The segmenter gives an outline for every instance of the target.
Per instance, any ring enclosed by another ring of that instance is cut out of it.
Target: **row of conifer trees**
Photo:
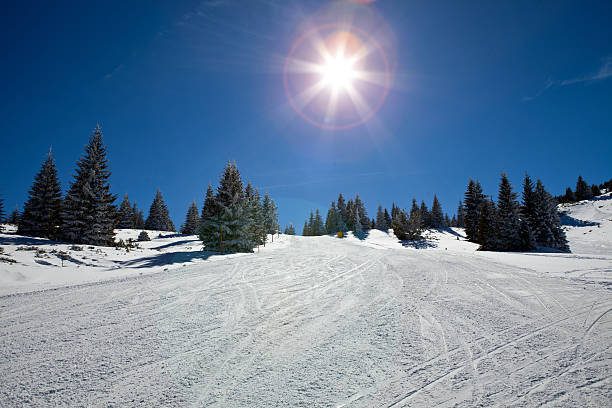
[[[67,193],[63,196],[56,166],[50,151],[33,183],[21,215],[16,209],[7,220],[17,225],[19,234],[90,245],[114,245],[114,228],[124,228],[171,231],[175,229],[159,189],[152,203],[146,221],[141,210],[125,196],[118,209],[114,204],[116,197],[110,191],[110,171],[101,129],[98,124],[91,136],[84,154],[77,162],[76,173]],[[243,189],[242,181],[235,163],[228,163],[222,176],[216,195],[209,184],[201,216],[195,202],[189,207],[185,222],[181,227],[181,232],[188,234],[199,234],[207,250],[217,250],[226,252],[251,251],[260,243],[266,244],[268,234],[278,232],[278,218],[274,201],[266,194],[262,200],[258,192],[249,184]],[[0,220],[5,220],[3,203],[0,199]]]
[[[483,194],[482,187],[478,181],[470,180],[463,202],[459,202],[457,213],[451,218],[444,213],[436,194],[430,211],[423,201],[418,205],[416,199],[412,199],[412,205],[409,211],[398,208],[394,202],[390,213],[379,204],[376,217],[370,220],[359,196],[345,204],[341,193],[337,202],[332,202],[324,224],[318,209],[312,213],[304,225],[303,235],[314,235],[335,234],[339,231],[353,230],[358,235],[369,229],[392,230],[399,240],[422,240],[422,232],[429,228],[464,227],[468,241],[479,243],[482,250],[508,251],[530,250],[539,247],[552,248],[565,251],[569,249],[557,209],[557,201],[546,191],[540,179],[535,183],[526,175],[523,184],[522,202],[519,202],[506,175],[502,173],[496,203],[492,198]],[[577,191],[589,187],[579,177]]]

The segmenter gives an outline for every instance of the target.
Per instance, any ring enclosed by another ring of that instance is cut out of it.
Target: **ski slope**
[[[595,235],[583,226],[569,226],[568,231],[572,247],[578,247],[574,237],[586,235],[596,246],[584,244],[583,252],[568,254],[546,253],[506,254],[476,252],[473,244],[463,241],[460,230],[430,231],[429,240],[416,248],[404,246],[388,234],[374,230],[366,240],[283,236],[258,254],[218,257],[171,256],[169,243],[149,243],[159,260],[144,252],[123,264],[127,274],[66,287],[50,280],[53,289],[29,291],[25,288],[40,289],[40,280],[33,286],[13,286],[13,293],[0,298],[0,400],[3,406],[38,406],[61,405],[96,406],[342,407],[521,406],[602,407],[611,405],[612,346],[612,253],[600,250],[612,240],[610,234]],[[610,227],[605,216],[601,216],[599,229]],[[596,209],[608,212],[612,200],[602,200],[606,207]],[[2,274],[14,265],[0,264]],[[568,214],[580,219],[570,208]],[[186,237],[173,237],[178,243]]]

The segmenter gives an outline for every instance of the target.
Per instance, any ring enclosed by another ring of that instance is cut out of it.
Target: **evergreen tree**
[[[61,223],[61,216],[62,196],[60,183],[58,178],[57,171],[52,155],[50,151],[38,174],[36,176],[33,184],[30,190],[28,199],[24,206],[24,210],[18,225],[18,233],[22,235],[44,237],[52,239],[57,239]]]
[[[338,197],[337,204],[337,210],[341,217],[342,217],[342,221],[346,224],[347,221],[349,217],[346,204],[342,194],[341,192]]]
[[[381,205],[379,203],[377,210],[377,212],[375,224],[375,228],[379,229],[379,230],[383,231],[387,229],[387,226],[385,216]]]
[[[235,206],[225,208],[219,213],[203,222],[200,230],[199,236],[204,245],[204,250],[224,253],[245,252],[253,252],[252,242],[249,238],[244,220],[243,205],[233,205]]]
[[[196,203],[194,200],[188,209],[183,227],[181,229],[181,234],[191,235],[196,234],[200,224],[200,220],[199,211]]]
[[[576,201],[576,197],[570,187],[567,187],[566,192],[564,197],[564,201],[570,203],[574,202]]]
[[[0,232],[4,231],[3,230],[3,225],[1,225],[4,221],[5,217],[4,206],[4,202],[2,198],[0,196]]]
[[[592,197],[591,190],[587,183],[583,180],[582,176],[579,176],[576,184],[576,188],[575,192],[576,200],[579,201],[589,199]]]
[[[601,192],[598,186],[594,184],[591,187],[591,195],[592,197],[596,197],[601,195]]]
[[[481,207],[484,201],[484,197],[482,193],[482,189],[479,182],[475,182],[474,180],[470,179],[464,198],[464,202],[465,214],[464,219],[466,236],[468,241],[474,242],[478,242],[478,229],[480,218]]]
[[[155,197],[150,207],[149,215],[145,223],[145,229],[149,230],[170,231],[175,231],[174,226],[169,216],[168,210],[163,200],[162,194],[158,188]]]
[[[264,197],[262,205],[264,233],[267,234],[272,234],[272,242],[273,240],[273,236],[276,232],[278,224],[278,220],[277,209],[275,202],[271,199],[267,193],[266,193]],[[264,237],[264,246],[266,239],[268,237]]]
[[[392,223],[393,221],[399,213],[400,211],[399,207],[396,206],[394,202],[392,204],[391,217]]]
[[[132,224],[134,229],[143,229],[145,228],[145,224],[143,212],[142,210],[138,209],[136,204],[135,201],[132,207]]]
[[[355,224],[356,220],[360,220],[358,219],[360,218],[355,216],[356,212],[354,203],[352,199],[350,199],[347,203],[346,209],[347,217],[346,219],[345,219],[348,230],[350,230],[354,231],[356,226]]]
[[[521,212],[522,218],[526,220],[528,224],[531,229],[533,228],[533,220],[535,212],[535,198],[533,189],[534,189],[533,183],[528,175],[526,174],[524,179],[523,186],[522,201]]]
[[[318,236],[326,234],[325,233],[323,221],[318,208],[317,210],[316,208],[313,224],[311,231],[311,235],[314,235]]]
[[[445,226],[444,214],[438,199],[436,195],[434,195],[432,206],[431,215],[431,226],[434,228],[441,228]]]
[[[409,217],[408,216],[407,228],[408,240],[417,240],[422,238],[421,233],[423,229],[423,219],[422,221],[423,213],[423,207],[419,208],[417,205],[416,199],[413,199],[412,205]]]
[[[124,229],[135,228],[134,217],[132,206],[130,202],[127,194],[126,194],[120,206],[119,211],[119,218],[117,228]]]
[[[498,237],[499,233],[498,228],[498,222],[497,211],[494,203],[490,200],[484,200],[480,207],[481,209],[479,216],[479,223],[477,231],[478,233],[478,241],[480,244],[479,250],[493,251],[499,249],[499,244]]]
[[[431,214],[428,209],[428,208],[423,200],[421,203],[420,210],[420,218],[421,224],[420,228],[423,229],[431,228],[432,226],[432,221]]]
[[[314,234],[314,214],[311,209],[307,225],[307,228],[308,236],[313,236]]]
[[[109,179],[111,174],[106,156],[106,149],[103,143],[101,129],[98,125],[90,139],[84,155],[77,163],[76,174],[64,200],[61,213],[62,221],[62,236],[68,241],[76,243],[83,243],[93,245],[111,245],[114,241],[114,231],[116,209],[113,204],[116,198],[110,191]]]
[[[497,207],[497,228],[499,249],[509,251],[522,250],[523,246],[520,235],[519,237],[520,229],[519,207],[516,199],[516,193],[512,192],[512,187],[505,173],[502,173],[499,187],[499,191]]]
[[[386,208],[384,210],[385,229],[386,230],[392,228],[392,219],[388,212]]]
[[[201,223],[212,217],[216,215],[221,211],[215,199],[213,187],[209,184],[207,189],[203,206],[201,218]]]
[[[308,226],[308,222],[306,221],[305,220],[302,235],[303,236],[309,236],[310,234]]]
[[[444,227],[448,227],[452,226],[452,221],[448,215],[449,214],[445,214],[444,219]]]
[[[284,233],[287,235],[295,235],[295,229],[292,223],[290,221],[290,223],[286,228]]]
[[[537,180],[535,189],[534,222],[533,235],[537,245],[550,248],[558,249],[564,251],[569,250],[565,233],[562,228],[560,219],[557,210],[557,205],[554,199],[545,189],[541,181]]]
[[[458,227],[458,224],[457,219],[455,215],[454,214],[450,222],[450,226],[453,227]]]
[[[247,232],[252,242],[252,246],[254,247],[261,243],[262,245],[267,237],[265,233],[263,209],[259,193],[256,189],[248,188],[251,185],[249,184],[244,192],[248,191],[248,194],[245,194],[245,212],[247,227],[246,226]]]
[[[341,217],[335,206],[335,203],[332,201],[331,205],[326,217],[325,226],[325,232],[328,234],[336,234],[340,229],[340,219]]]
[[[393,217],[392,226],[394,234],[399,240],[406,240],[409,238],[408,227],[408,218],[405,212],[396,208],[395,212],[395,216]],[[396,207],[392,207],[395,209]]]
[[[18,208],[16,207],[11,213],[7,220],[9,224],[16,225],[18,225],[20,217]]]
[[[457,215],[456,219],[455,226],[461,228],[465,228],[465,212],[462,201],[460,201],[458,206]]]
[[[358,210],[359,215],[359,219],[361,226],[362,230],[369,230],[371,226],[371,223],[364,205],[358,194],[356,194],[354,201],[355,208]]]
[[[216,201],[220,208],[230,208],[241,204],[244,198],[243,185],[240,175],[235,162],[228,162],[220,179],[219,186],[217,189]]]

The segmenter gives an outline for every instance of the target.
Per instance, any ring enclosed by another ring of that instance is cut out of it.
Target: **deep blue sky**
[[[379,203],[389,207],[392,201],[409,208],[412,196],[429,203],[436,192],[445,210],[454,213],[470,176],[480,180],[487,194],[496,194],[500,171],[505,170],[518,191],[524,172],[541,179],[552,193],[561,193],[581,173],[590,184],[612,177],[612,3],[608,1],[521,1],[501,2],[377,0],[370,5],[386,22],[395,36],[393,89],[372,123],[345,131],[322,131],[293,114],[284,92],[280,65],[296,38],[296,28],[330,2],[279,0],[211,0],[203,1],[4,2],[0,25],[2,48],[0,112],[1,155],[0,188],[7,210],[22,204],[51,144],[53,148],[64,189],[68,188],[78,158],[97,122],[102,125],[112,171],[111,186],[120,199],[126,192],[146,213],[157,188],[161,189],[178,228],[191,201],[196,199],[200,207],[207,184],[216,182],[226,160],[236,160],[243,176],[278,201],[281,224],[293,221],[299,231],[311,207],[324,211],[341,190],[346,197],[360,193],[372,217]]]

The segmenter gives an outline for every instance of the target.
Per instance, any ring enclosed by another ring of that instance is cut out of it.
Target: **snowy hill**
[[[595,407],[611,406],[612,345],[612,254],[606,251],[612,238],[609,232],[610,199],[605,198],[563,207],[572,253],[503,253],[475,251],[477,246],[464,240],[462,229],[428,230],[426,240],[419,243],[399,243],[392,234],[374,230],[364,239],[355,238],[282,236],[259,253],[219,256],[203,254],[195,237],[175,235],[154,239],[135,251],[90,247],[76,250],[65,244],[30,241],[11,232],[0,235],[0,246],[16,263],[0,263],[0,286],[4,293],[30,292],[0,296],[0,370],[3,374],[0,395],[3,406],[128,406],[337,407],[526,406]],[[44,254],[17,248],[38,243]],[[56,252],[61,250],[70,254],[63,268]],[[118,237],[135,237],[139,231],[123,230]]]

